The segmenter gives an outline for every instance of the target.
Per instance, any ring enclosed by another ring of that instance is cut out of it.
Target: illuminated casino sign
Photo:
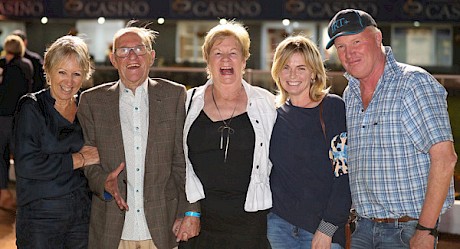
[[[64,7],[64,12],[72,16],[80,17],[98,17],[102,16],[107,17],[139,17],[149,18],[150,6],[148,2],[139,0],[135,1],[124,1],[120,0],[116,1],[94,1],[72,0],[66,0]]]
[[[233,1],[223,0],[219,1],[203,0],[196,1],[188,0],[172,0],[170,6],[171,15],[175,16],[190,17],[252,17],[250,18],[261,16],[263,7],[261,1],[247,0],[237,0]]]
[[[460,1],[444,0],[431,1],[427,0],[396,0],[390,1],[368,0],[324,0],[320,1],[314,0],[155,0],[26,0],[0,0],[0,19],[11,19],[40,18],[44,16],[51,18],[62,18],[87,19],[101,17],[116,19],[155,19],[159,17],[180,20],[186,19],[213,20],[221,18],[247,20],[278,20],[285,18],[296,20],[317,21],[328,21],[339,9],[352,8],[364,10],[371,14],[378,21],[430,21],[451,22],[460,21]]]

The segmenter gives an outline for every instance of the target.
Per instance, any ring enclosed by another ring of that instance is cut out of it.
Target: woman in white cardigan
[[[190,202],[201,201],[201,232],[199,236],[181,244],[178,248],[264,248],[270,248],[266,235],[266,212],[272,205],[269,177],[272,165],[268,157],[270,137],[276,117],[274,96],[266,90],[249,85],[242,77],[249,57],[250,36],[241,23],[229,22],[225,24],[220,24],[209,30],[202,48],[203,56],[207,63],[208,79],[205,85],[189,90],[186,104],[188,109],[184,130],[184,150],[186,158],[186,189],[187,197]]]

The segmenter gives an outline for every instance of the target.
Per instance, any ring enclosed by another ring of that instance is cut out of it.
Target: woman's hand
[[[83,154],[85,160],[85,164],[84,166],[96,164],[99,164],[100,162],[99,154],[97,148],[92,146],[83,146],[81,150],[79,152]]]

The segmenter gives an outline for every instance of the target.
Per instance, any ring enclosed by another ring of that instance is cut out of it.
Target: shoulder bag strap
[[[327,140],[325,124],[323,118],[323,103],[324,97],[323,99],[320,103],[319,106],[320,108],[319,113],[320,117],[320,121],[321,125],[324,138],[327,144]]]
[[[191,107],[193,97],[196,91],[196,88],[194,88],[191,95],[187,110],[186,115],[188,115],[188,113]]]

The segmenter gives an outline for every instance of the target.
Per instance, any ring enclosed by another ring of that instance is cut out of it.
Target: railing
[[[150,76],[155,77],[163,77],[183,84],[189,87],[197,86],[206,83],[207,76],[205,68],[183,67],[152,67],[150,71]],[[250,84],[260,86],[273,91],[276,89],[275,85],[269,70],[245,69],[244,79]],[[94,85],[100,84],[106,82],[117,80],[118,76],[116,70],[111,66],[97,66],[93,81]],[[331,87],[334,93],[341,94],[348,83],[343,76],[343,72],[335,71],[328,71],[328,83]],[[434,77],[444,86],[450,91],[454,91],[454,94],[458,95],[460,91],[460,75],[453,75],[435,74]]]

